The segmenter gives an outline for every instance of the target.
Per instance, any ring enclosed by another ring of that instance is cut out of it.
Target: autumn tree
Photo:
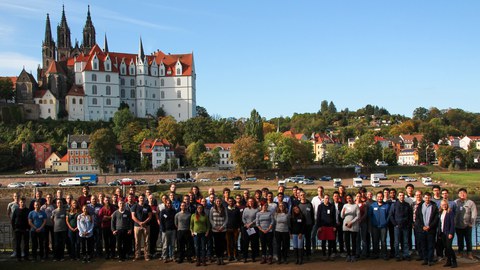
[[[182,139],[181,138],[182,135],[180,126],[175,119],[171,116],[161,118],[158,122],[157,130],[157,134],[158,138],[161,138],[166,139],[174,146],[175,146],[180,143]]]
[[[102,171],[108,171],[108,166],[109,160],[114,156],[116,149],[116,139],[114,134],[111,129],[107,128],[103,128],[96,131],[90,135],[90,143],[89,150],[90,156],[94,159],[96,163]]]
[[[243,172],[245,177],[246,177],[249,169],[257,167],[262,163],[262,157],[261,145],[254,137],[250,136],[243,136],[235,141],[231,149],[231,158]]]

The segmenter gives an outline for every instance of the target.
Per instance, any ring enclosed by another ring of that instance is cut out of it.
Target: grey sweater
[[[111,223],[111,227],[112,231],[119,230],[131,230],[133,226],[133,221],[131,217],[131,212],[125,208],[124,212],[120,212],[120,210],[116,210],[112,215]]]
[[[258,211],[258,209],[250,208],[245,208],[242,215],[242,220],[245,225],[252,223],[252,225],[248,227],[254,227],[256,226],[255,222],[256,218],[256,215]]]
[[[464,229],[468,226],[475,227],[475,224],[477,216],[477,209],[475,203],[471,200],[466,199],[468,200],[463,201],[459,199],[455,200],[455,202],[456,206],[455,225],[456,228]]]
[[[175,215],[174,220],[175,225],[177,228],[177,230],[190,230],[190,224],[191,214],[187,212],[184,213],[180,212],[179,212]]]
[[[275,224],[275,231],[280,232],[289,232],[289,215],[285,213],[276,213],[272,216],[274,216]]]
[[[269,232],[273,231],[274,221],[274,219],[271,212],[267,211],[265,212],[258,212],[256,215],[256,223],[257,227],[261,228],[262,230],[266,230],[271,226],[270,230],[267,232]]]
[[[53,210],[52,215],[54,232],[66,232],[68,229],[66,222],[66,211],[64,208],[58,209]]]

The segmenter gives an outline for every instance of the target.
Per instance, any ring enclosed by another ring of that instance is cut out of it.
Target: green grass
[[[478,188],[480,183],[480,172],[478,171],[473,171],[469,172],[438,172],[434,173],[433,172],[432,179],[450,183],[460,186],[464,186]]]

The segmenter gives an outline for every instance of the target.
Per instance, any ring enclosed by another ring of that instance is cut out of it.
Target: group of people
[[[477,211],[475,203],[467,198],[468,194],[465,188],[458,189],[458,199],[452,200],[449,196],[449,190],[434,186],[431,192],[422,192],[409,183],[402,191],[386,188],[376,194],[361,187],[355,194],[347,194],[345,187],[341,186],[329,196],[321,185],[317,189],[317,195],[309,200],[305,191],[297,186],[292,187],[290,197],[283,186],[279,186],[275,194],[267,188],[256,190],[252,197],[249,190],[232,196],[230,189],[224,188],[222,194],[216,194],[214,188],[210,188],[204,197],[196,185],[188,193],[181,195],[176,192],[176,187],[173,183],[167,192],[157,200],[150,190],[138,195],[134,186],[126,196],[119,187],[112,195],[91,194],[88,186],[82,187],[82,195],[75,200],[71,194],[64,198],[61,190],[44,197],[40,189],[27,207],[25,198],[15,193],[7,209],[14,233],[14,255],[19,260],[47,260],[51,254],[54,261],[64,261],[66,249],[70,259],[89,262],[94,258],[117,259],[121,261],[128,259],[148,261],[158,257],[166,263],[174,261],[181,264],[186,260],[199,266],[215,261],[219,265],[225,264],[225,260],[232,261],[255,262],[259,260],[261,264],[288,263],[292,247],[296,264],[302,264],[310,258],[320,240],[322,260],[333,260],[340,256],[351,262],[361,259],[381,259],[411,260],[414,252],[423,265],[433,265],[436,261],[445,260],[445,266],[457,267],[457,256],[452,247],[452,241],[456,235],[458,246],[458,256],[472,259],[472,229],[475,225]],[[390,241],[387,250],[387,234]],[[157,249],[159,241],[161,249]]]

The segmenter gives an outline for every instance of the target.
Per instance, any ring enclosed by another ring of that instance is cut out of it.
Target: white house
[[[161,166],[171,159],[175,159],[178,165],[179,160],[175,158],[174,150],[171,144],[165,139],[151,139],[145,138],[142,142],[140,146],[140,154],[142,159],[146,157],[147,158],[151,159],[152,165],[152,169],[155,169]]]
[[[57,99],[52,93],[50,90],[40,90],[34,92],[34,103],[39,105],[40,110],[40,114],[39,117],[43,119],[46,119],[50,117],[52,119],[56,120],[58,117],[59,107],[59,103]]]
[[[416,149],[402,149],[399,154],[398,157],[397,164],[400,165],[417,165],[418,163],[418,154]]]
[[[236,163],[232,160],[231,159],[231,155],[230,151],[233,145],[232,143],[208,143],[204,145],[209,153],[210,152],[218,148],[219,150],[220,159],[218,163],[216,164],[218,168],[223,169],[233,169],[236,167]]]
[[[465,150],[468,150],[469,147],[471,142],[473,141],[477,147],[475,148],[480,150],[480,136],[466,136],[461,139],[460,139],[459,143],[459,147]]]

